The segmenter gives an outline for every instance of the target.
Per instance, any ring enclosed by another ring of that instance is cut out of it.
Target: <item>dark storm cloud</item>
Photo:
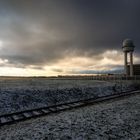
[[[139,19],[140,12],[139,8],[140,4],[139,0],[131,1],[133,0],[119,0],[115,1],[111,0],[87,0],[39,0],[1,0],[0,9],[0,39],[5,42],[4,46],[1,50],[0,54],[0,58],[4,59],[8,59],[10,64],[20,65],[24,66],[33,65],[41,65],[46,64],[50,65],[55,62],[66,57],[79,56],[84,56],[88,57],[95,56],[94,59],[98,58],[100,57],[96,57],[101,54],[105,51],[110,49],[121,50],[122,40],[126,38],[132,38],[135,42],[137,53],[138,56],[140,53],[140,28],[138,28],[140,24],[140,17]]]

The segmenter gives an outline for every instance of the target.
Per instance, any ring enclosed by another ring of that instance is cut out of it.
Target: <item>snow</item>
[[[125,98],[125,99],[106,102],[99,104],[84,107],[63,112],[42,117],[22,122],[8,126],[1,127],[0,132],[0,139],[3,140],[136,140],[140,139],[140,95],[138,94]]]
[[[51,80],[44,78],[1,78],[0,81],[0,115],[17,111],[22,111],[22,110],[35,108],[53,105],[56,104],[64,103],[65,102],[76,101],[80,99],[84,99],[101,97],[101,96],[113,94],[130,89],[134,89],[131,82],[111,81],[112,82],[108,81],[86,80]]]

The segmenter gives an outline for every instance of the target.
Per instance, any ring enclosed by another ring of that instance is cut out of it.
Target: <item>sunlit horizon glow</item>
[[[77,75],[84,74],[82,75],[88,74],[92,74],[92,73],[88,73],[88,70],[93,72],[93,74],[97,74],[101,73],[105,71],[112,70],[116,68],[116,70],[118,66],[122,66],[123,68],[123,63],[122,58],[123,60],[123,54],[120,52],[116,51],[112,50],[114,51],[106,51],[103,55],[101,60],[94,62],[94,60],[93,58],[81,57],[73,57],[72,59],[66,58],[61,60],[57,63],[49,66],[45,65],[41,67],[37,68],[39,67],[31,65],[30,66],[23,68],[17,68],[11,65],[11,66],[7,64],[7,66],[3,67],[0,68],[1,73],[0,76],[28,76],[49,76],[68,75]],[[0,60],[0,65],[8,63],[8,60]],[[134,59],[134,63],[138,62],[139,59],[135,56]],[[114,59],[110,56],[112,55],[114,55]],[[109,56],[110,57],[112,58],[110,60]],[[116,61],[116,57],[118,58]],[[81,70],[81,74],[80,72]],[[83,73],[82,72],[83,70]],[[87,70],[87,73],[86,72]]]

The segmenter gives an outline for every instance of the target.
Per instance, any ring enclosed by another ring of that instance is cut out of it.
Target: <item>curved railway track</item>
[[[125,97],[130,96],[134,94],[139,94],[140,92],[139,90],[134,90],[136,91],[130,91],[119,93],[117,93],[113,95],[109,95],[101,97],[88,99],[84,100],[81,100],[73,102],[61,104],[50,106],[34,109],[28,110],[6,114],[0,116],[0,127],[6,125],[12,124],[20,121],[24,121],[28,119],[34,118],[55,113],[62,111],[69,110],[71,109],[80,107],[90,105],[99,103],[111,100],[124,98]]]

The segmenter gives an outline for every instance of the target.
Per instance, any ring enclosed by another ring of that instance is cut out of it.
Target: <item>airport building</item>
[[[140,64],[134,64],[133,67],[134,72],[133,70],[134,77],[136,75],[139,75],[140,77]],[[130,66],[128,65],[127,67],[128,71],[127,75],[130,75]]]

